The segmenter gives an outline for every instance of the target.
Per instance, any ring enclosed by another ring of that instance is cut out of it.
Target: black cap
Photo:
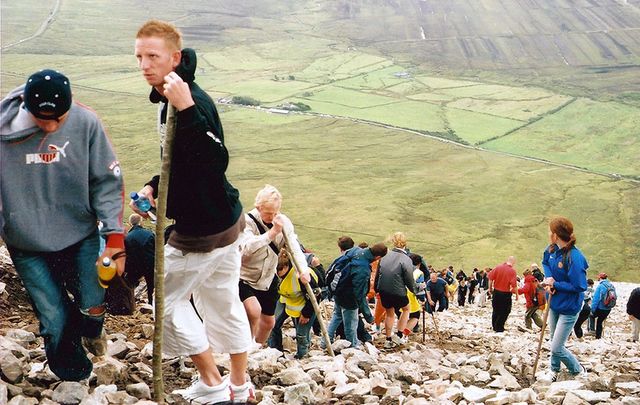
[[[63,74],[53,70],[47,69],[35,73],[30,76],[26,83],[24,91],[24,101],[26,109],[37,118],[45,120],[56,120],[67,112],[71,108],[72,99],[70,83],[67,77]]]

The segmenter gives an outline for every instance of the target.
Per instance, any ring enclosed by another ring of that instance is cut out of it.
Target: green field
[[[539,259],[547,238],[546,224],[552,215],[565,215],[575,220],[578,243],[590,260],[592,275],[604,270],[614,278],[640,282],[640,192],[640,146],[640,103],[634,103],[634,68],[618,69],[615,64],[633,62],[635,47],[628,54],[613,52],[608,66],[561,67],[541,45],[538,60],[530,50],[517,55],[508,39],[494,40],[494,60],[472,40],[464,40],[470,54],[464,57],[452,50],[450,39],[433,39],[417,45],[412,32],[429,13],[412,19],[397,13],[393,19],[385,14],[389,6],[354,9],[343,19],[336,19],[340,2],[300,1],[234,3],[226,0],[210,4],[183,2],[168,5],[162,14],[183,29],[187,46],[195,47],[199,56],[198,83],[215,97],[250,96],[270,108],[287,101],[300,101],[312,107],[311,114],[272,115],[263,110],[223,105],[219,106],[232,158],[228,176],[240,190],[245,207],[250,208],[256,191],[266,183],[276,185],[285,195],[284,211],[293,218],[302,241],[327,263],[337,254],[336,238],[347,233],[357,241],[375,242],[398,230],[406,232],[412,249],[439,268],[450,264],[465,268],[493,266],[514,253],[520,260],[520,268]],[[0,91],[3,95],[40,67],[58,68],[70,76],[76,99],[94,108],[104,121],[122,162],[127,191],[138,190],[159,168],[159,144],[155,130],[155,107],[147,101],[148,88],[138,71],[132,51],[136,27],[154,15],[154,1],[96,3],[88,10],[84,1],[67,0],[42,36],[2,50]],[[2,3],[2,47],[35,33],[54,1],[41,2],[9,0]],[[578,32],[560,38],[575,38],[563,52],[568,59],[601,63],[601,58],[592,56],[594,41]],[[543,18],[551,9],[521,12],[551,30],[555,20]],[[485,1],[489,11],[477,21],[493,22],[504,2]],[[433,22],[429,29],[453,36],[458,28]],[[442,13],[440,2],[421,2],[437,15]],[[437,45],[440,52],[430,52],[433,60],[425,62],[425,47]],[[419,133],[457,141],[459,146],[423,136]],[[518,32],[511,13],[507,21],[516,36]],[[521,44],[534,46],[529,32]],[[618,12],[615,7],[602,18],[606,21]],[[454,8],[464,9],[470,2],[457,2]],[[467,29],[476,31],[482,25],[473,23]],[[389,34],[383,38],[378,34],[383,26]],[[582,172],[561,165],[579,166]],[[379,17],[379,25],[367,24]]]

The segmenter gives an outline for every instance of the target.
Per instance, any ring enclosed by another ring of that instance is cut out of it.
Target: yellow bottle
[[[99,284],[104,288],[108,288],[111,281],[115,275],[116,271],[115,264],[111,262],[111,259],[107,257],[103,257],[102,262],[98,266],[98,272]]]

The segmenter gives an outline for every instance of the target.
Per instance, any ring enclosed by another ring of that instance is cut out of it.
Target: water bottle
[[[111,281],[116,273],[116,267],[114,263],[112,263],[111,259],[107,257],[104,257],[99,265],[97,270],[98,274],[99,283],[104,289],[108,288]]]
[[[141,196],[136,192],[131,192],[130,196],[133,201],[140,211],[147,213],[150,219],[155,222],[157,218],[155,214],[155,207],[152,207],[149,199],[145,197]]]

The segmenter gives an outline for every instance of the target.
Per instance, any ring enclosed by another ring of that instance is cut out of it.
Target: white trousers
[[[230,245],[207,253],[185,253],[169,245],[165,246],[165,300],[163,346],[163,352],[170,356],[188,356],[203,353],[211,346],[215,352],[233,354],[245,352],[251,347],[251,333],[246,313],[239,297],[238,287],[241,262],[240,239]],[[189,300],[192,295],[198,312],[197,314]]]
[[[487,290],[481,288],[478,290],[479,292],[477,304],[480,307],[484,307],[486,303],[487,299]]]

